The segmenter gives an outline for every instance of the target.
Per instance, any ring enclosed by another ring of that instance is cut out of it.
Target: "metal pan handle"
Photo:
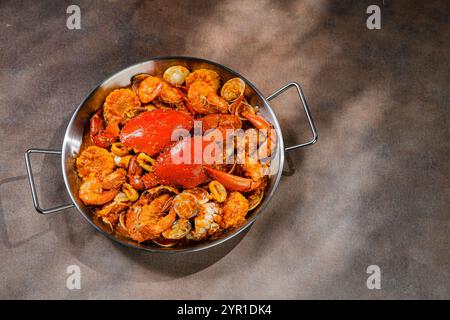
[[[33,202],[35,209],[41,214],[49,214],[53,213],[73,207],[75,205],[72,203],[66,204],[46,209],[40,207],[37,193],[32,171],[30,156],[33,153],[51,154],[56,155],[61,155],[61,151],[57,150],[45,149],[36,149],[32,148],[27,150],[25,154],[25,160],[28,177],[29,182],[31,190]]]
[[[317,143],[318,136],[314,122],[311,115],[305,98],[300,85],[296,82],[292,82],[285,85],[275,92],[267,97],[266,99],[269,101],[277,97],[291,87],[295,87],[297,91],[299,97],[303,105],[304,110],[306,114],[309,125],[313,136],[311,140],[305,143],[300,144],[291,146],[285,148],[285,151],[296,149],[301,147],[305,147]]]

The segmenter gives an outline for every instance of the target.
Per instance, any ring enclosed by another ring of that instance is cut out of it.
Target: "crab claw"
[[[105,130],[105,124],[103,118],[103,108],[100,108],[92,117],[90,121],[90,134],[91,138],[95,145],[103,148],[107,148],[111,146],[111,144],[115,142],[118,138],[120,132],[120,128],[118,126],[117,122],[112,122],[107,125]]]
[[[253,124],[257,129],[264,130],[270,130],[272,127],[272,125],[266,120],[260,116],[253,114],[249,112],[243,112],[242,115],[245,118]]]
[[[204,167],[204,169],[210,176],[218,181],[226,188],[230,190],[236,191],[240,191],[244,192],[251,191],[258,189],[261,185],[261,181],[255,181],[251,179],[233,175],[225,172],[207,167]]]

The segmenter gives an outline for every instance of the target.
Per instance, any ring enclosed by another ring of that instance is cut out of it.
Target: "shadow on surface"
[[[0,181],[0,237],[1,241],[6,248],[14,248],[19,247],[28,242],[38,238],[49,231],[48,224],[44,223],[42,219],[39,219],[39,214],[33,210],[27,213],[31,217],[17,216],[17,210],[7,205],[26,205],[32,207],[31,194],[27,194],[24,189],[28,187],[28,180],[26,175],[22,175],[15,177],[7,178]]]

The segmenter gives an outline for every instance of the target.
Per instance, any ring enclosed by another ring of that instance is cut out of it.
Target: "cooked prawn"
[[[248,160],[242,164],[241,163],[241,168],[243,169],[245,176],[246,176],[250,178],[255,182],[257,182],[264,178],[264,177],[268,175],[268,171],[269,169],[266,164],[261,163],[261,162],[254,159],[252,160],[251,161],[249,157]]]
[[[162,88],[160,93],[160,97],[163,102],[171,104],[176,104],[182,101],[183,100],[183,96],[181,94],[178,90],[167,83],[166,82],[162,82]]]
[[[96,216],[100,218],[101,218],[102,222],[108,225],[113,230],[115,225],[116,225],[119,220],[120,214],[127,210],[129,206],[129,203],[124,201],[116,200],[117,196],[116,196],[114,200],[111,202],[106,204],[100,209],[96,211]]]
[[[122,184],[126,182],[126,178],[127,174],[126,170],[122,168],[120,168],[105,177],[102,181],[102,187],[105,189],[115,189],[119,188]]]
[[[171,198],[169,194],[164,194],[153,200],[150,204],[133,206],[128,211],[125,224],[131,238],[136,241],[143,242],[158,237],[163,232],[171,227],[176,218],[176,214],[174,210],[170,210],[168,214],[166,215],[162,212],[167,202]]]
[[[160,94],[163,87],[163,83],[162,80],[157,77],[151,76],[147,76],[144,80],[140,82],[138,92],[139,98],[142,103],[148,103],[154,100]]]
[[[189,107],[194,111],[199,114],[205,115],[209,114],[220,113],[228,113],[228,103],[222,98],[217,95],[215,91],[206,82],[198,80],[196,81],[189,87],[187,96]]]
[[[217,92],[220,86],[220,77],[218,73],[212,70],[206,69],[199,69],[194,71],[186,77],[185,81],[187,86],[189,87],[194,83],[197,81],[201,81],[206,83],[212,88],[214,92]]]
[[[79,192],[79,196],[85,205],[101,205],[106,203],[112,201],[119,191],[118,187],[117,189],[106,190],[102,185],[101,179],[95,176],[91,176],[83,181],[83,182],[80,186]]]

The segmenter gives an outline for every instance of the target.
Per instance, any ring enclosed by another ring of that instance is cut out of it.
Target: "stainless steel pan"
[[[25,159],[32,196],[34,206],[40,214],[49,214],[61,211],[75,206],[81,215],[95,228],[108,237],[124,245],[153,252],[167,252],[196,251],[209,248],[228,240],[249,227],[262,212],[269,202],[277,189],[282,173],[284,158],[284,152],[290,150],[311,145],[317,141],[318,136],[302,90],[298,83],[292,82],[287,84],[266,98],[253,84],[240,74],[220,64],[207,60],[189,57],[159,57],[129,67],[115,74],[96,87],[81,103],[74,112],[67,127],[61,150],[37,149],[33,148],[26,151]],[[83,133],[89,125],[89,119],[102,104],[107,95],[116,88],[128,86],[133,75],[141,73],[162,74],[164,70],[173,65],[183,65],[192,70],[203,68],[212,69],[219,73],[223,81],[236,77],[242,78],[250,89],[246,97],[252,105],[258,105],[263,116],[272,123],[278,136],[278,143],[274,159],[271,164],[278,170],[270,178],[268,189],[262,203],[250,213],[245,224],[238,229],[225,234],[219,239],[196,243],[187,247],[179,248],[163,248],[151,243],[143,243],[139,244],[131,240],[112,234],[103,226],[93,220],[91,212],[80,200],[78,196],[78,190],[81,182],[77,175],[74,164],[82,143]],[[30,162],[31,153],[40,153],[61,156],[61,165],[66,188],[73,202],[51,208],[42,208],[39,203]],[[283,141],[281,129],[277,119],[269,103],[273,99],[277,97],[290,88],[294,88],[297,92],[308,121],[312,135],[312,140],[301,144],[285,147]]]

